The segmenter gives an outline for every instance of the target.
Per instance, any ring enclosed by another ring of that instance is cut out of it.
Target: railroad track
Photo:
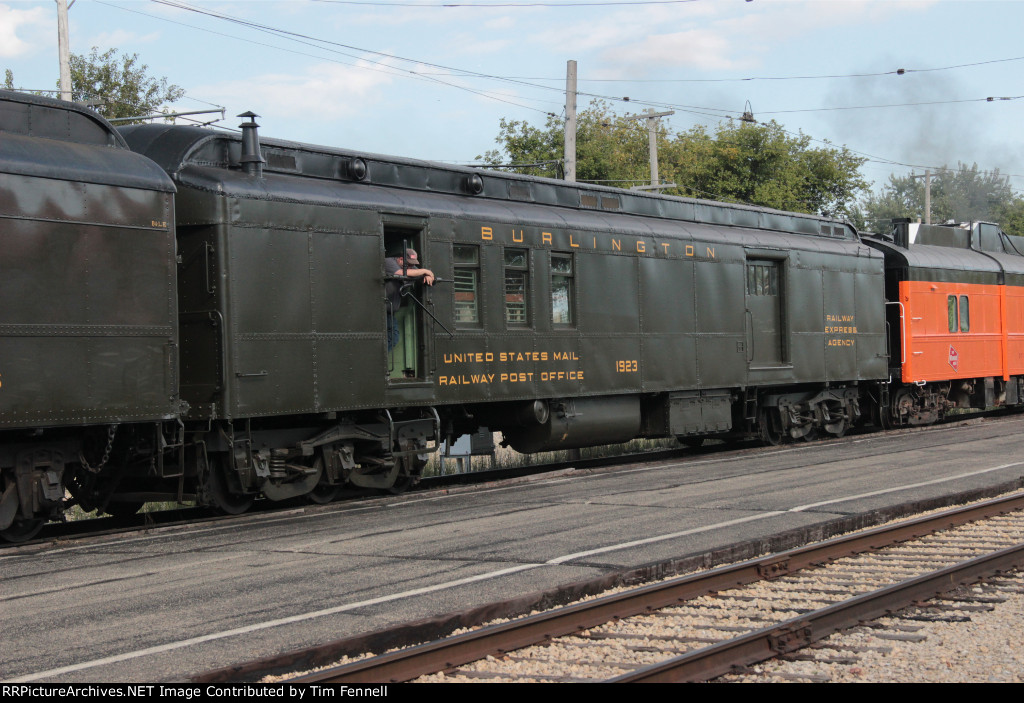
[[[711,571],[625,591],[296,678],[295,682],[341,683],[419,681],[706,681],[782,654],[790,654],[837,632],[996,574],[1024,566],[1024,496],[1017,495],[865,532]]]

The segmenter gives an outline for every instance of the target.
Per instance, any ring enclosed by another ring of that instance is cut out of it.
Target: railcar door
[[[424,241],[422,228],[408,227],[405,223],[397,224],[386,220],[384,224],[385,292],[385,322],[384,337],[387,349],[387,372],[389,380],[394,381],[402,379],[421,379],[425,377],[423,321],[424,284],[421,279],[394,277],[388,276],[387,260],[403,256],[403,270],[430,267],[424,260]],[[418,263],[410,261],[404,254],[411,249],[417,253]]]
[[[783,294],[782,261],[752,258],[747,260],[746,273],[746,297],[750,350],[748,354],[750,368],[780,366],[784,364],[782,305]]]

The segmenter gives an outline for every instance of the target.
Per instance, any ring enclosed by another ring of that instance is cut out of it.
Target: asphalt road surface
[[[1024,419],[1015,417],[774,448],[747,449],[626,468],[563,473],[489,486],[343,503],[326,510],[247,516],[226,524],[163,528],[116,539],[104,537],[22,553],[0,553],[0,605],[4,633],[0,641],[0,681],[123,682],[180,681],[197,672],[542,589],[664,559],[702,553],[732,543],[915,500],[923,500],[1007,483],[1024,476],[1024,458],[1019,449]]]

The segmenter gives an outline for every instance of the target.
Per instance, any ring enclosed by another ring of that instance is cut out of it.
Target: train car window
[[[480,278],[479,259],[479,247],[470,245],[455,245],[453,249],[454,279],[454,315],[456,324],[463,325],[479,325],[479,282]]]
[[[573,282],[574,278],[573,259],[572,254],[559,254],[551,253],[551,260],[552,323],[558,325],[573,325]]]
[[[961,332],[969,332],[970,330],[969,301],[968,296],[962,295],[959,300],[959,328]]]
[[[779,279],[778,268],[773,262],[764,264],[748,264],[747,271],[747,294],[753,296],[779,296]]]
[[[504,253],[505,279],[505,319],[508,326],[525,326],[529,325],[527,299],[528,283],[528,249],[505,249]]]
[[[952,295],[947,297],[948,332],[953,333],[957,332],[958,328],[957,301],[957,297]]]

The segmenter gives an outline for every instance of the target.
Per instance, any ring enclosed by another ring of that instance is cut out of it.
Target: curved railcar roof
[[[166,174],[150,160],[129,150],[128,145],[111,124],[85,107],[68,102],[11,91],[0,91],[0,172],[74,182],[85,182],[133,188],[173,192],[174,186]]]
[[[963,226],[903,224],[897,226],[891,236],[864,236],[863,242],[885,254],[886,269],[905,269],[908,280],[956,280],[968,282],[999,282],[1002,276],[1013,277],[1017,286],[1024,277],[1024,241],[1017,248],[1011,238],[992,223],[968,223]]]
[[[262,138],[260,147],[266,173],[298,176],[337,184],[344,183],[459,196],[467,212],[473,210],[473,201],[488,201],[492,215],[498,200],[508,202],[509,222],[515,222],[521,204],[556,206],[611,219],[624,215],[789,233],[857,242],[859,238],[852,226],[838,219],[751,206],[660,195],[443,164]],[[162,125],[138,125],[119,129],[131,148],[153,159],[178,181],[200,189],[223,190],[225,179],[189,166],[217,168],[242,172],[242,136],[203,128]],[[333,187],[325,185],[322,191],[307,181],[290,192],[286,183],[277,180],[273,188],[273,198],[301,200],[327,198]],[[352,177],[350,165],[357,160],[365,164],[365,178]],[[345,195],[355,200],[373,197],[354,188]],[[475,194],[469,185],[474,176],[482,179],[482,190]],[[259,197],[259,184],[251,183],[247,197]],[[232,180],[232,188],[245,188],[241,180]]]

